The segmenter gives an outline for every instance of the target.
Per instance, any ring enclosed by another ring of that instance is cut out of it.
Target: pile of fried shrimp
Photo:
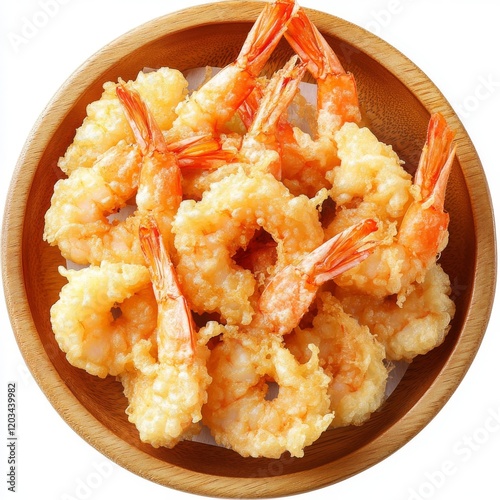
[[[208,428],[215,443],[245,456],[279,458],[285,451],[297,458],[329,428],[362,424],[384,403],[389,371],[396,361],[410,362],[443,342],[455,312],[449,277],[437,261],[448,241],[449,216],[444,209],[445,188],[455,155],[454,134],[439,113],[431,115],[425,144],[414,177],[409,174],[391,146],[381,143],[362,120],[354,75],[345,71],[334,52],[295,0],[277,0],[265,4],[234,62],[207,77],[194,91],[180,71],[166,67],[140,72],[135,80],[107,82],[100,99],[91,103],[73,141],[57,165],[67,175],[57,182],[45,219],[44,240],[58,249],[69,264],[58,269],[67,280],[50,312],[55,339],[71,364],[99,377],[115,376],[123,385],[129,421],[135,425],[142,441],[156,447],[172,447],[182,440],[195,438],[202,428]],[[272,75],[262,76],[265,64],[283,36],[293,49],[293,57]],[[316,104],[305,104],[299,86],[306,71],[316,81]],[[288,117],[293,106],[306,112],[311,127],[300,126]]]

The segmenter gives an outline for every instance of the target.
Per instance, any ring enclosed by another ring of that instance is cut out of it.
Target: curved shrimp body
[[[297,327],[292,334],[285,337],[286,345],[301,363],[307,360],[311,353],[308,346],[312,344],[318,347],[320,365],[330,378],[328,390],[331,403],[330,409],[335,415],[330,427],[337,427],[349,425],[359,425],[366,421],[374,411],[378,410],[384,399],[388,371],[384,363],[385,350],[381,343],[372,335],[366,326],[361,326],[358,321],[346,313],[337,299],[329,292],[322,292],[318,294],[316,302],[317,308],[311,327],[302,329]]]
[[[378,242],[365,238],[377,229],[377,223],[370,218],[345,230],[327,241],[305,256],[297,263],[291,264],[284,268],[273,276],[260,296],[259,305],[259,310],[266,320],[272,324],[272,330],[281,335],[288,333],[297,326],[313,301],[320,286],[324,283],[335,278],[366,259]]]
[[[84,369],[89,373],[103,378],[109,375],[117,376],[132,366],[132,347],[143,339],[149,339],[156,326],[157,308],[147,268],[143,266],[118,263],[102,262],[101,266],[92,266],[77,271],[59,268],[60,273],[68,279],[68,283],[61,290],[59,300],[51,307],[50,316],[56,340],[69,361],[73,366]]]
[[[183,200],[173,221],[173,229],[178,256],[177,271],[191,306],[195,312],[218,312],[228,324],[249,324],[255,312],[255,295],[258,290],[258,284],[252,272],[242,267],[233,259],[239,249],[246,249],[260,228],[269,233],[276,244],[277,261],[268,272],[287,266],[320,245],[323,240],[323,230],[320,223],[315,202],[304,196],[295,198],[272,174],[257,171],[248,174],[242,169],[213,184],[200,201]]]
[[[316,346],[310,345],[312,354],[306,363],[300,364],[277,336],[259,335],[243,332],[231,333],[227,331],[212,352],[208,364],[213,381],[208,390],[208,400],[203,409],[203,417],[218,444],[232,449],[244,456],[278,458],[287,451],[293,456],[302,457],[306,446],[312,444],[331,423],[333,416],[329,409],[330,404],[327,392],[329,379],[319,365]],[[277,383],[279,393],[272,399],[268,394],[270,381]]]
[[[124,108],[124,112],[134,132],[138,145],[131,145],[123,141],[103,154],[91,168],[77,168],[68,178],[59,180],[55,185],[50,207],[45,216],[44,239],[53,245],[58,245],[64,257],[79,264],[98,264],[104,260],[145,264],[138,238],[138,226],[142,216],[149,213],[155,216],[166,235],[170,235],[171,220],[182,198],[181,176],[177,156],[171,150],[176,146],[167,144],[156,121],[137,92],[127,89],[124,84],[119,84],[115,91]],[[122,220],[108,218],[123,208],[134,196],[137,207],[132,216]],[[190,142],[177,146],[182,152],[182,148],[191,146]]]
[[[416,284],[423,280],[427,271],[436,261],[439,254],[446,246],[448,239],[448,226],[449,216],[444,210],[444,200],[447,180],[453,163],[455,151],[451,143],[453,134],[440,114],[434,114],[430,120],[427,139],[413,184],[409,189],[404,188],[405,180],[389,200],[396,200],[395,207],[407,207],[401,216],[399,208],[389,218],[385,208],[381,211],[376,207],[382,205],[377,201],[370,204],[374,212],[379,212],[381,220],[385,217],[386,237],[373,254],[357,267],[339,277],[336,281],[340,286],[358,290],[380,297],[397,294],[400,305]],[[350,212],[355,218],[357,211],[363,212],[368,205],[362,203]],[[394,177],[388,177],[388,185]]]
[[[62,171],[69,175],[79,167],[92,167],[100,156],[123,140],[130,145],[135,142],[125,115],[116,93],[117,83],[107,81],[104,85],[104,91],[100,99],[87,106],[87,114],[82,124],[77,130],[73,142],[58,163]],[[170,128],[176,116],[175,108],[186,96],[188,83],[180,71],[168,68],[161,68],[156,71],[146,73],[140,72],[135,81],[126,82],[127,87],[140,93],[149,108],[154,110],[154,117],[162,131]]]
[[[157,328],[155,332],[156,346],[150,341],[140,341],[134,345],[132,353],[135,370],[122,373],[120,378],[129,402],[127,412],[130,421],[136,425],[142,441],[150,443],[154,447],[172,447],[179,441],[198,433],[200,429],[201,409],[206,400],[206,389],[211,380],[206,368],[209,351],[206,345],[207,338],[195,332],[190,311],[179,287],[173,266],[154,221],[150,220],[141,225],[140,230],[142,246],[148,265],[158,306]]]
[[[455,312],[455,306],[453,301],[450,297],[451,289],[449,278],[439,264],[434,264],[428,270],[422,283],[417,284],[401,306],[394,297],[378,298],[349,292],[339,287],[335,293],[339,299],[345,311],[358,319],[360,323],[367,326],[370,330],[384,346],[389,360],[404,360],[410,363],[417,355],[425,354],[442,343],[450,328],[450,324]]]
[[[137,222],[132,217],[120,222],[107,219],[109,215],[119,212],[135,194],[138,188],[142,157],[137,147],[131,146],[122,141],[116,146],[107,151],[91,168],[77,168],[68,178],[59,180],[55,185],[50,207],[45,215],[44,239],[51,245],[57,245],[64,257],[78,264],[98,264],[104,260],[143,264],[140,248],[137,237]]]
[[[191,94],[187,99],[180,104],[176,110],[178,117],[169,133],[178,138],[183,138],[194,133],[217,133],[221,131],[253,89],[257,83],[257,79],[267,61],[284,33],[288,21],[295,9],[295,0],[277,0],[266,4],[249,33],[236,60],[221,70],[199,89]]]
[[[283,137],[283,172],[284,182],[295,192],[302,192],[312,196],[322,187],[330,187],[326,174],[339,163],[334,135],[345,122],[359,122],[361,118],[355,81],[353,75],[345,71],[333,50],[308,17],[303,9],[299,9],[289,22],[285,37],[295,51],[306,64],[309,71],[317,81],[316,130],[312,136],[297,127],[288,127]]]
[[[366,127],[360,127],[354,123],[346,123],[335,135],[340,165],[326,174],[332,186],[328,193],[336,203],[338,220],[334,219],[331,227],[326,231],[332,234],[343,229],[344,220],[351,219],[345,224],[350,225],[358,212],[362,214],[360,218],[366,217],[368,212],[379,220],[385,222],[400,222],[414,199],[411,175],[402,167],[402,162],[392,147],[379,141],[373,133]]]

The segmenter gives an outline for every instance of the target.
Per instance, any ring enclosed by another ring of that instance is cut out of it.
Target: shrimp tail
[[[250,31],[237,58],[237,64],[243,67],[253,75],[258,76],[285,32],[287,28],[287,23],[297,8],[295,0],[277,0],[272,3],[266,4]]]
[[[423,148],[418,167],[416,172],[414,181],[415,185],[420,186],[423,200],[433,199],[432,205],[437,209],[443,210],[446,187],[456,151],[456,147],[452,147],[452,142],[454,138],[455,132],[449,128],[444,117],[439,113],[435,113],[431,116],[428,127],[426,142]]]
[[[180,167],[208,169],[222,162],[229,162],[235,155],[234,151],[224,150],[219,142],[209,134],[196,135],[177,141],[168,143],[149,109],[136,91],[127,88],[122,82],[116,87],[116,92],[141,151],[145,154],[155,151],[162,153],[175,153]]]
[[[183,169],[195,168],[200,169],[211,169],[221,165],[232,161],[236,155],[236,151],[229,149],[223,149],[221,143],[209,134],[189,137],[183,140],[168,144],[168,148],[176,154],[179,166]]]
[[[275,78],[271,79],[265,89],[264,95],[255,114],[253,122],[251,126],[251,130],[257,130],[266,133],[275,128],[276,124],[283,113],[293,99],[298,90],[299,85],[303,77],[306,70],[305,63],[297,62],[298,56],[293,56],[280,71],[275,74]]]
[[[301,61],[298,62],[298,57],[296,54],[286,63],[284,67],[277,71],[269,81],[266,86],[258,85],[252,91],[238,109],[238,113],[244,125],[249,132],[256,132],[260,131],[267,133],[275,127],[279,119],[294,97],[298,90],[299,85],[306,71],[306,64]]]
[[[296,265],[289,265],[276,274],[267,284],[259,300],[259,310],[273,326],[275,333],[284,334],[296,327],[309,308],[319,288],[322,284],[355,266],[367,257],[378,243],[373,241],[366,241],[365,237],[377,229],[377,223],[372,219],[367,219],[347,229],[331,238],[311,252]]]
[[[290,21],[284,36],[287,40],[293,49],[307,65],[308,69],[313,76],[318,79],[324,79],[331,74],[345,74],[346,72],[335,53],[316,27],[310,20],[303,9],[301,7]]]
[[[144,154],[150,153],[154,151],[167,152],[168,148],[162,132],[153,116],[140,96],[135,90],[126,87],[124,83],[120,81],[116,88],[117,96],[122,106],[137,143]]]
[[[339,118],[339,122],[334,124],[333,128],[338,129],[344,122],[359,122],[361,118],[356,83],[354,76],[346,71],[330,45],[309,18],[303,9],[299,9],[289,22],[285,37],[291,46],[301,59],[307,63],[307,69],[318,82],[317,108],[329,116],[335,116]],[[332,123],[328,122],[324,125],[328,129],[332,128]]]
[[[281,70],[277,71],[269,81],[260,100],[254,99],[256,92],[252,93],[252,97],[246,107],[247,111],[243,111],[242,115],[249,114],[253,115],[253,120],[248,131],[247,137],[251,143],[255,140],[262,145],[267,144],[266,148],[279,151],[280,145],[277,137],[280,132],[280,119],[297,93],[299,85],[306,70],[305,64],[301,62],[297,63],[299,57],[294,55]],[[274,161],[269,166],[269,170],[277,179],[281,180],[282,172],[281,161]],[[251,109],[256,105],[257,109]]]
[[[159,304],[163,303],[168,300],[174,301],[176,305],[175,312],[179,327],[179,331],[183,333],[191,355],[194,355],[196,345],[194,326],[190,310],[186,300],[182,293],[174,266],[166,249],[163,240],[156,222],[153,217],[145,217],[142,222],[139,228],[139,235],[141,247],[150,272],[156,299]]]
[[[365,240],[365,237],[377,230],[378,226],[376,221],[372,219],[367,219],[357,224],[350,227],[338,234],[328,240],[310,254],[302,261],[300,266],[305,273],[309,276],[309,281],[318,286],[347,271],[367,258],[379,242],[374,240]]]

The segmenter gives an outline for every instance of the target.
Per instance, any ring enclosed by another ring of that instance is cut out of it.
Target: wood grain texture
[[[64,282],[56,270],[63,261],[58,250],[42,242],[44,214],[49,205],[54,183],[62,176],[56,165],[85,116],[85,105],[100,97],[104,81],[134,78],[143,67],[171,66],[182,70],[205,65],[223,66],[235,58],[247,33],[262,7],[261,1],[228,1],[199,6],[156,19],[114,41],[82,65],[59,90],[35,125],[20,156],[10,188],[3,225],[2,248],[2,274],[9,313],[17,342],[30,370],[51,403],[72,428],[107,457],[135,473],[163,485],[197,494],[228,497],[272,497],[307,491],[340,481],[377,463],[405,444],[433,418],[458,386],[476,354],[486,328],[493,301],[496,272],[495,239],[491,199],[483,170],[471,141],[450,105],[424,73],[393,47],[360,28],[330,15],[309,10],[309,15],[338,54],[345,67],[356,75],[362,106],[370,126],[380,140],[392,144],[412,172],[420,154],[430,114],[440,110],[457,133],[458,152],[449,183],[446,206],[451,216],[450,243],[440,259],[454,286],[457,313],[445,343],[427,355],[415,359],[397,388],[380,410],[363,426],[328,431],[298,459],[283,457],[279,460],[242,458],[232,451],[199,443],[184,442],[172,449],[155,449],[140,442],[124,411],[126,403],[119,384],[110,378],[101,380],[71,366],[55,343],[48,314]],[[292,53],[284,40],[269,61],[268,72],[282,65]]]

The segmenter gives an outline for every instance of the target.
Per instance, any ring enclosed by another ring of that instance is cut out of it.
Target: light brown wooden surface
[[[155,20],[116,40],[82,66],[61,88],[35,125],[16,168],[5,213],[2,247],[3,279],[10,317],[19,346],[33,375],[57,411],[79,434],[105,455],[135,473],[159,483],[193,493],[229,497],[267,497],[302,492],[342,480],[382,460],[410,440],[443,406],[462,379],[480,344],[492,306],[496,265],[494,229],[488,188],[479,159],[463,127],[442,95],[420,70],[396,50],[366,31],[332,16],[310,11],[311,18],[331,43],[347,69],[356,74],[362,106],[378,139],[391,143],[410,169],[416,165],[431,112],[441,111],[457,133],[458,152],[448,188],[446,207],[451,216],[450,242],[441,260],[453,283],[461,285],[453,327],[444,344],[427,355],[416,359],[384,406],[362,427],[328,431],[299,459],[245,459],[226,449],[185,441],[173,449],[155,449],[140,442],[134,427],[127,421],[121,385],[111,379],[99,380],[69,365],[55,343],[49,322],[49,310],[64,283],[56,269],[63,261],[58,250],[42,242],[43,220],[56,180],[62,175],[56,165],[85,115],[85,106],[100,96],[104,81],[133,78],[142,67],[172,66],[182,70],[205,65],[222,66],[235,58],[250,26],[262,8],[261,2],[230,1],[204,5]],[[286,42],[282,42],[270,62],[269,71],[281,65],[292,54]]]

